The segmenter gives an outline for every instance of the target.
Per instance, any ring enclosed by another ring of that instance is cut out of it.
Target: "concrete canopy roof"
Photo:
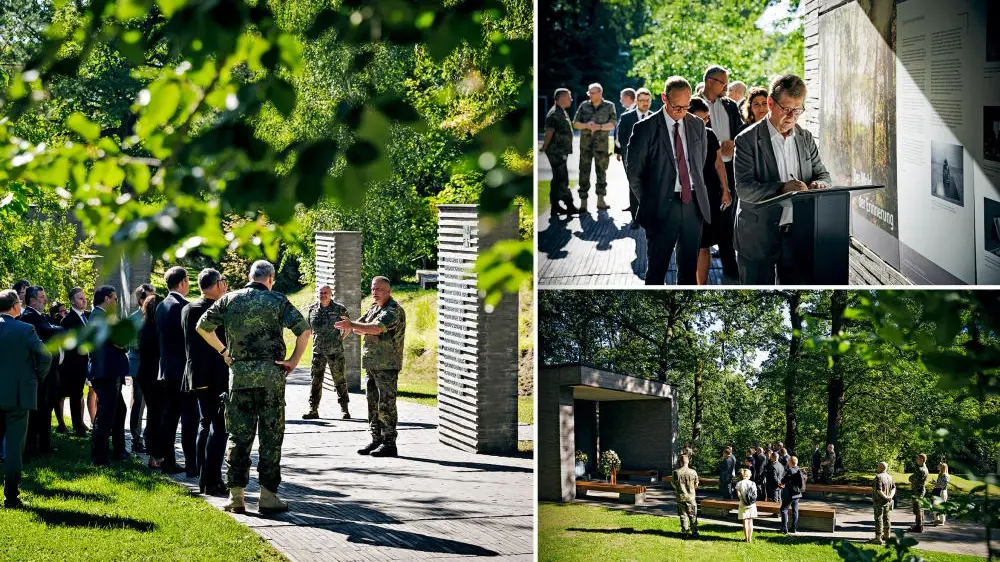
[[[561,386],[571,386],[574,390],[574,398],[581,400],[608,401],[673,399],[673,389],[667,384],[649,379],[621,374],[584,365],[563,365],[552,367],[544,367],[539,374],[540,377],[557,377]]]

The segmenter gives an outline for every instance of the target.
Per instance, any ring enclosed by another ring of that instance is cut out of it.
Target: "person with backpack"
[[[797,533],[797,525],[799,517],[799,502],[806,488],[807,474],[798,468],[798,460],[796,456],[789,456],[788,465],[778,485],[779,489],[783,490],[780,512],[781,520],[781,532],[786,535]],[[791,529],[788,528],[788,516],[789,508],[791,508],[792,514]]]
[[[746,543],[752,543],[753,520],[757,515],[757,488],[756,483],[751,480],[751,472],[747,469],[742,469],[739,474],[740,480],[736,485],[737,497],[739,501],[738,518],[742,521]]]

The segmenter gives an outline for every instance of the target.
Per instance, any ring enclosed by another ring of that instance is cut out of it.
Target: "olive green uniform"
[[[893,479],[887,472],[883,472],[876,475],[873,481],[873,505],[875,521],[875,540],[884,541],[888,539],[891,532],[891,525],[890,516],[892,505],[892,499],[887,500],[883,498],[880,492],[891,498],[895,491],[895,485]]]
[[[323,306],[318,302],[311,303],[308,312],[308,317],[313,336],[313,348],[311,372],[311,385],[309,403],[311,412],[317,411],[321,400],[324,376],[328,364],[342,411],[346,413],[349,400],[348,386],[346,378],[344,349],[340,331],[333,324],[348,314],[347,307],[332,300],[328,306]]]
[[[926,484],[929,476],[929,472],[925,464],[916,467],[913,473],[910,475],[909,480],[911,487],[912,509],[915,516],[915,527],[922,528],[923,524],[923,509],[920,501],[926,494]]]
[[[251,464],[251,450],[255,435],[259,436],[258,474],[261,486],[275,493],[281,481],[280,463],[285,423],[285,385],[287,373],[276,361],[284,360],[287,352],[282,335],[282,329],[288,328],[297,336],[309,329],[308,322],[283,294],[269,290],[262,283],[250,282],[242,289],[225,294],[209,308],[198,322],[198,329],[210,331],[224,325],[231,358],[229,392],[226,406],[226,422],[230,437],[226,460],[227,466],[226,485],[230,488],[246,488]]]
[[[698,475],[693,469],[686,467],[678,469],[673,472],[672,485],[676,492],[677,510],[680,520],[682,533],[686,534],[690,531],[697,533],[697,517],[696,490],[699,484]]]
[[[825,484],[830,484],[832,477],[836,461],[836,454],[832,451],[828,451],[821,465],[821,482]]]
[[[578,192],[581,200],[587,199],[590,186],[591,162],[595,164],[596,184],[595,191],[597,195],[602,196],[606,195],[607,180],[606,173],[610,158],[610,131],[596,131],[582,130],[580,137],[580,156]],[[616,122],[616,110],[614,104],[609,101],[602,101],[596,108],[589,100],[579,106],[574,119],[574,124],[583,123],[595,123],[599,125]]]
[[[404,309],[391,297],[383,307],[375,303],[360,317],[360,322],[377,324],[384,330],[380,335],[364,335],[362,354],[362,366],[367,376],[366,392],[370,430],[374,442],[378,442],[394,446],[396,442],[397,411],[396,400],[398,377],[402,364],[405,330],[406,326]]]
[[[560,200],[572,204],[572,195],[569,189],[569,175],[567,163],[568,157],[572,153],[573,127],[566,110],[556,104],[547,113],[545,123],[545,133],[552,132],[552,136],[546,148],[545,153],[551,165],[553,176],[551,181],[549,198],[553,209]]]

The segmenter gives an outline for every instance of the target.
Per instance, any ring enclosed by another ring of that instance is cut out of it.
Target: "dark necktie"
[[[675,153],[677,157],[677,168],[680,175],[681,188],[681,199],[682,203],[687,204],[691,202],[691,193],[690,174],[689,174],[682,142],[679,131],[679,123],[675,121],[674,130],[674,139]]]

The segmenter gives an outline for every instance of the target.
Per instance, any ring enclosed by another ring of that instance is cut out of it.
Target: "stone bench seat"
[[[646,487],[641,485],[617,484],[612,484],[604,482],[577,481],[576,486],[577,498],[586,498],[588,491],[593,491],[613,493],[619,494],[619,500],[624,503],[640,505],[645,503],[645,499]]]
[[[834,533],[836,525],[836,509],[829,506],[805,505],[799,504],[799,521],[798,526],[802,529]],[[722,518],[728,518],[730,513],[738,509],[739,501],[733,500],[703,499],[699,507],[699,512],[704,515]],[[756,502],[758,513],[780,513],[780,504],[776,502],[764,501]]]
[[[655,482],[659,479],[659,474],[658,470],[652,469],[623,469],[617,472],[618,476],[627,479],[633,479],[648,482]]]
[[[831,494],[836,494],[860,496],[871,496],[872,492],[871,486],[845,485],[808,484],[804,494],[817,493],[824,495]]]

